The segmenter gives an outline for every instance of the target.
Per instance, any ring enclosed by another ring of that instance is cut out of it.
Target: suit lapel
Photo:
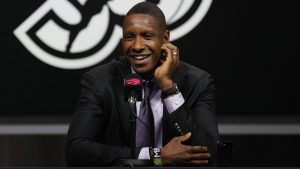
[[[118,67],[114,73],[113,73],[116,78],[114,84],[116,84],[115,91],[116,89],[115,93],[118,105],[114,105],[112,106],[117,106],[118,110],[118,112],[117,112],[119,116],[121,124],[115,124],[118,125],[122,125],[123,131],[124,129],[124,134],[125,138],[124,139],[128,140],[128,145],[129,143],[130,128],[129,113],[130,109],[128,103],[124,101],[124,88],[123,86],[124,82],[124,78],[127,74],[131,73],[131,69],[130,65],[124,56],[117,60],[118,64]]]
[[[121,121],[124,131],[126,139],[127,140],[129,141],[130,129],[130,124],[129,115],[130,109],[128,103],[124,101],[124,92],[123,87],[120,87],[117,91],[119,94],[118,101],[120,104],[119,111],[118,111],[120,119],[121,119]]]

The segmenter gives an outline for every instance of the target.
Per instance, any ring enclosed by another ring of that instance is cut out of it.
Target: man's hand
[[[173,138],[168,144],[161,148],[162,161],[164,166],[185,165],[191,165],[189,164],[195,165],[208,164],[208,161],[211,157],[210,153],[208,153],[208,150],[206,146],[192,146],[180,144],[183,142],[187,140],[191,137],[191,132],[188,133],[182,136],[176,137]]]
[[[163,55],[160,61],[160,64],[156,69],[154,73],[154,77],[157,83],[161,90],[165,90],[172,87],[173,86],[173,82],[171,78],[174,72],[177,68],[179,65],[179,49],[175,46],[170,43],[165,43],[161,48]]]

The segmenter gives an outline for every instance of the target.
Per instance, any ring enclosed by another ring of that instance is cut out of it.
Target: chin
[[[135,69],[135,71],[139,74],[147,74],[149,72],[147,70],[141,69]]]
[[[135,72],[141,75],[148,75],[153,73],[152,69],[137,68],[136,68],[134,68]]]

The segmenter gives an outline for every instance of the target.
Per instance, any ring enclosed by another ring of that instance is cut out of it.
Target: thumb
[[[186,133],[186,134],[179,137],[180,142],[183,142],[187,140],[191,137],[191,132],[190,132]]]

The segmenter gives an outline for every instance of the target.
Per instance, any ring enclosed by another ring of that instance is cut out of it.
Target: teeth
[[[141,60],[147,58],[147,56],[134,56],[133,58],[137,60]]]

